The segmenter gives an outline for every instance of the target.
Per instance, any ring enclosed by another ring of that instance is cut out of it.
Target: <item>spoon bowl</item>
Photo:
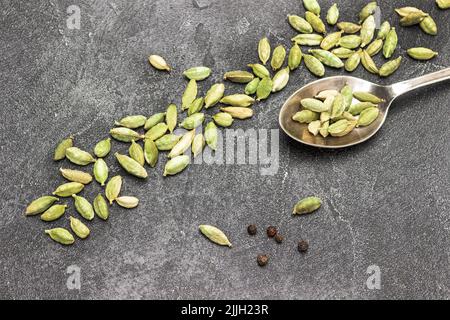
[[[347,147],[361,143],[367,140],[377,133],[384,123],[386,119],[389,109],[392,103],[398,96],[417,88],[434,83],[446,80],[450,78],[450,67],[440,71],[417,78],[388,86],[378,85],[365,80],[349,76],[337,76],[321,79],[313,82],[303,87],[290,96],[281,108],[279,116],[279,122],[280,126],[285,133],[293,139],[304,144],[316,147],[325,148],[342,148]],[[314,136],[308,130],[308,125],[297,122],[291,119],[300,109],[300,101],[305,98],[309,98],[313,97],[322,91],[333,89],[338,91],[347,84],[350,85],[354,92],[360,91],[365,92],[369,92],[385,100],[385,101],[379,104],[380,115],[370,126],[356,128],[346,135],[342,137],[333,137],[329,136],[324,138],[320,135]]]

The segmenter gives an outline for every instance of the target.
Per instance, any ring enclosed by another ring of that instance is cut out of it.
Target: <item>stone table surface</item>
[[[68,227],[68,215],[77,215],[70,199],[67,217],[52,223],[44,223],[37,217],[25,218],[23,212],[29,201],[50,192],[64,181],[58,174],[58,167],[75,167],[67,162],[52,162],[52,152],[58,141],[73,133],[77,146],[91,151],[97,141],[106,138],[115,120],[130,114],[151,114],[163,111],[170,102],[178,103],[187,82],[182,76],[183,69],[204,64],[213,69],[212,77],[198,84],[201,95],[228,70],[244,69],[246,64],[257,61],[257,43],[261,37],[268,36],[272,44],[290,45],[290,40],[295,34],[286,21],[287,14],[304,14],[300,1],[192,0],[26,1],[3,0],[1,9],[0,60],[1,181],[0,222],[0,298],[13,299],[314,299],[450,298],[449,110],[450,90],[448,81],[404,96],[396,101],[382,130],[365,144],[342,150],[321,150],[299,145],[278,130],[278,112],[285,99],[298,88],[316,79],[302,67],[291,74],[291,80],[285,90],[254,106],[256,116],[246,121],[235,121],[232,129],[255,130],[258,135],[257,147],[267,147],[272,156],[268,165],[261,156],[255,162],[231,163],[231,150],[225,150],[214,158],[217,163],[193,164],[179,176],[165,178],[162,173],[166,158],[162,155],[156,168],[149,170],[148,181],[139,181],[125,174],[111,155],[106,159],[112,175],[120,174],[125,176],[123,194],[137,196],[142,200],[138,209],[127,211],[113,205],[108,222],[93,219],[90,238],[65,248],[44,235],[44,229],[59,226]],[[391,20],[399,32],[399,47],[396,53],[405,56],[400,70],[387,79],[381,79],[359,68],[353,75],[382,84],[390,84],[439,70],[449,65],[450,37],[449,11],[441,11],[430,1],[398,1],[381,1],[381,18]],[[420,6],[434,17],[439,27],[439,36],[427,36],[417,27],[401,28],[393,8],[407,5]],[[234,245],[232,249],[215,245],[198,233],[198,224],[215,224],[227,233]],[[311,215],[298,217],[291,216],[292,207],[298,198],[317,194],[323,201],[322,209]],[[416,62],[406,56],[406,49],[414,46],[427,46],[439,51],[439,57],[429,62]],[[367,1],[339,1],[342,20],[355,21],[359,10]],[[170,74],[153,70],[146,59],[151,52],[164,56],[175,68]],[[282,245],[263,235],[268,225],[275,225],[286,238]],[[67,18],[73,17],[72,4],[80,9],[80,29],[68,29]],[[91,200],[103,189],[93,182],[82,194]],[[295,247],[301,238],[310,241],[309,253],[301,255]],[[262,253],[270,254],[270,263],[264,268],[257,267],[256,256]],[[259,227],[258,235],[250,238],[245,229],[252,222]],[[243,86],[227,84],[227,93],[239,92]],[[113,143],[114,151],[126,152],[127,144]],[[380,274],[380,290],[369,284]],[[327,70],[327,76],[343,74],[343,70]],[[321,0],[324,11],[335,1]],[[375,59],[379,64],[385,59],[379,56]],[[217,107],[206,112],[213,115]]]

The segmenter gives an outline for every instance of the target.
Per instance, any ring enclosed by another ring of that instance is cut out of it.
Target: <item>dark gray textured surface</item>
[[[142,201],[138,210],[126,211],[114,207],[109,222],[93,221],[91,239],[76,242],[73,247],[63,247],[49,240],[42,232],[47,226],[37,218],[23,218],[24,207],[34,198],[46,194],[63,181],[56,170],[60,165],[52,161],[51,154],[56,142],[69,134],[75,134],[77,145],[89,150],[106,135],[114,120],[131,113],[149,114],[163,110],[169,102],[179,103],[186,81],[179,77],[184,68],[205,64],[214,70],[213,76],[199,85],[203,93],[228,70],[239,69],[257,60],[256,47],[260,37],[268,35],[273,45],[281,43],[287,46],[294,33],[285,20],[287,13],[304,13],[299,0],[269,1],[207,1],[210,7],[200,10],[189,0],[165,1],[23,1],[3,0],[1,9],[0,62],[1,83],[0,122],[1,199],[0,204],[0,298],[62,298],[66,299],[133,298],[179,299],[194,298],[330,299],[353,298],[450,298],[449,132],[448,128],[450,91],[448,82],[403,97],[394,104],[384,127],[374,138],[360,146],[338,151],[316,150],[298,145],[280,133],[280,168],[275,176],[261,176],[258,165],[193,165],[181,175],[166,179],[162,177],[163,158],[146,183],[126,177],[124,194],[137,195]],[[426,45],[441,53],[433,62],[419,63],[406,58],[399,72],[383,82],[392,83],[448,67],[450,45],[449,14],[431,5],[428,9],[440,26],[438,37],[425,36],[418,28],[399,28],[401,55],[410,46]],[[235,128],[277,129],[278,111],[284,101],[295,89],[315,79],[303,67],[291,75],[291,81],[284,91],[255,106],[256,115],[252,120],[236,122]],[[314,215],[294,218],[289,214],[297,198],[315,193],[324,200],[323,208]],[[226,231],[234,245],[233,249],[218,247],[205,240],[196,229],[200,223],[214,224]],[[148,66],[147,57],[151,53],[163,54],[176,70],[170,74],[156,72]],[[383,16],[398,24],[392,8],[407,5],[423,6],[424,1],[381,1]],[[66,9],[71,3],[81,7],[81,30],[67,30]],[[366,269],[371,265],[379,265],[382,278],[382,290],[368,290]],[[353,21],[364,1],[338,1],[343,19]],[[81,267],[81,290],[68,290],[66,268],[72,264]],[[286,237],[285,244],[279,245],[263,236],[265,226],[277,225]],[[310,240],[310,252],[303,257],[296,250],[296,243],[301,237]],[[258,253],[271,254],[270,264],[262,270],[254,263]],[[260,235],[250,238],[245,229],[248,223],[257,223]],[[101,188],[93,183],[84,194],[91,200]],[[382,81],[359,68],[355,75],[377,82]],[[122,173],[111,156],[107,159],[114,173]],[[327,69],[327,76],[345,72]],[[50,226],[68,225],[62,219]],[[320,1],[326,9],[333,1]]]

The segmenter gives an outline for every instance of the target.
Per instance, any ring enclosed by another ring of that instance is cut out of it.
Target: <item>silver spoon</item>
[[[321,79],[313,82],[296,91],[291,97],[289,97],[280,110],[279,119],[279,123],[283,131],[293,139],[307,145],[324,148],[340,148],[347,147],[358,144],[367,140],[373,136],[382,126],[386,118],[389,108],[394,100],[401,95],[418,88],[446,80],[450,79],[450,67],[436,72],[388,86],[383,86],[366,81],[358,78],[347,76],[338,76]],[[350,134],[342,137],[330,137],[324,138],[320,135],[314,136],[308,132],[307,124],[300,124],[292,119],[292,116],[300,110],[300,99],[313,97],[323,90],[333,89],[339,90],[346,84],[350,85],[354,91],[362,91],[372,93],[386,101],[379,105],[380,115],[375,122],[368,126],[354,129]]]

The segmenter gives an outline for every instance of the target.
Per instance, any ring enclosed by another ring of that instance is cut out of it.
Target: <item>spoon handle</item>
[[[412,79],[397,83],[390,86],[389,88],[394,98],[399,96],[412,90],[439,82],[450,79],[450,68],[446,68],[439,71],[422,76]]]

